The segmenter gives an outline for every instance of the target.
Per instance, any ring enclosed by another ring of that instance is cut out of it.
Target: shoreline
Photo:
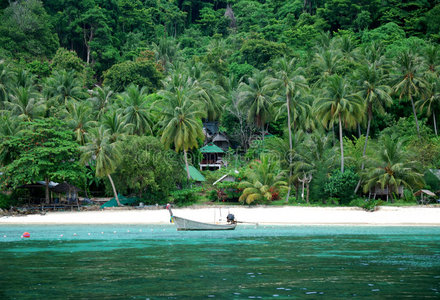
[[[356,207],[305,207],[283,206],[272,207],[202,206],[201,207],[173,208],[174,215],[206,223],[220,223],[225,220],[228,213],[234,214],[237,221],[246,222],[262,225],[324,225],[359,226],[440,226],[440,207],[413,206],[407,207],[393,207],[383,206],[372,213]],[[168,210],[160,208],[147,208],[141,209],[125,208],[109,209],[93,211],[48,212],[44,215],[36,214],[13,216],[0,216],[0,226],[5,225],[101,225],[109,224],[120,225],[162,225],[169,224],[170,217]]]

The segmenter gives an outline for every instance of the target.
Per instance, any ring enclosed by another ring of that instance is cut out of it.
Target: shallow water
[[[105,225],[97,226],[17,226],[1,225],[0,230],[0,299],[190,299],[216,298],[221,299],[330,299],[353,298],[375,299],[408,297],[440,299],[440,227],[364,227],[334,226],[240,226],[234,231],[206,232],[177,232],[174,225],[152,226]],[[30,232],[32,238],[26,239],[20,237],[26,231]]]

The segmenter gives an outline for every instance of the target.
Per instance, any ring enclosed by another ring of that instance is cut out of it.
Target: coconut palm
[[[420,57],[408,50],[401,53],[397,58],[396,63],[397,67],[396,67],[394,72],[395,78],[395,82],[394,88],[395,92],[399,93],[399,98],[401,99],[405,97],[406,99],[410,100],[412,107],[417,129],[418,136],[420,139],[420,132],[414,100],[413,98],[421,94],[426,85],[422,72],[422,61]]]
[[[376,152],[376,156],[371,161],[369,166],[362,175],[365,183],[364,188],[365,193],[377,186],[379,186],[383,189],[386,187],[388,191],[387,198],[392,197],[392,191],[397,193],[400,186],[404,186],[411,189],[414,188],[421,188],[424,184],[423,173],[420,171],[418,162],[411,159],[403,146],[403,142],[389,136],[384,136],[380,139],[379,146]]]
[[[248,122],[256,124],[257,127],[261,128],[262,140],[264,141],[265,130],[264,129],[265,125],[272,119],[273,89],[272,79],[266,75],[266,73],[259,71],[255,71],[252,76],[248,79],[248,83],[242,82],[239,87],[240,91],[238,95],[240,106],[248,110]]]
[[[108,177],[112,187],[116,201],[119,206],[121,205],[111,174],[116,170],[118,163],[121,159],[121,155],[118,142],[111,142],[110,137],[109,130],[104,128],[102,125],[100,127],[91,129],[90,131],[86,133],[86,145],[80,148],[82,152],[81,159],[82,163],[87,163],[92,160],[94,160],[96,164],[96,171],[95,175],[100,178]]]
[[[434,74],[426,74],[427,82],[426,88],[424,93],[420,100],[416,102],[416,104],[422,112],[426,107],[426,114],[433,117],[433,121],[434,129],[435,134],[438,135],[436,120],[436,112],[440,107],[440,79]]]
[[[276,73],[274,82],[280,86],[285,96],[285,101],[282,102],[281,109],[287,113],[287,125],[289,141],[289,166],[292,162],[293,143],[292,140],[292,122],[294,128],[300,116],[305,114],[306,106],[306,102],[301,101],[302,91],[308,89],[307,83],[305,78],[302,74],[302,69],[297,67],[297,59],[294,58],[289,60],[284,57],[277,61],[276,66],[277,71]],[[289,188],[286,197],[286,202],[288,202],[291,190],[290,179],[292,176],[292,171],[289,167]]]
[[[350,91],[348,83],[341,77],[337,75],[329,77],[323,97],[318,99],[315,104],[316,113],[324,126],[328,128],[337,122],[339,126],[339,134],[341,157],[341,172],[344,173],[344,160],[343,137],[342,131],[343,125],[347,128],[353,128],[363,118],[364,106],[358,94],[353,93]]]
[[[148,88],[144,87],[140,88],[140,86],[130,85],[123,94],[118,95],[118,104],[121,108],[120,111],[123,117],[126,124],[130,124],[132,126],[131,129],[133,134],[140,135],[152,134],[152,124],[150,110],[149,105],[147,101],[148,92]]]
[[[219,85],[215,81],[216,77],[215,73],[211,71],[206,71],[206,66],[201,63],[195,63],[190,66],[188,70],[189,75],[197,82],[197,85],[200,92],[200,99],[204,104],[206,108],[206,119],[209,121],[214,121],[219,120],[224,107],[224,103],[226,98],[223,96],[225,93],[224,89]]]
[[[172,92],[168,90],[164,90],[160,93],[164,99],[156,104],[160,112],[161,118],[159,125],[161,126],[161,142],[167,147],[174,145],[175,151],[183,150],[188,179],[190,179],[189,166],[187,156],[187,150],[198,147],[198,139],[203,140],[204,138],[204,134],[202,130],[202,125],[201,118],[206,116],[204,111],[197,102],[192,100],[193,91],[190,89],[181,88],[183,89],[176,89]]]
[[[9,91],[10,91],[12,85],[13,79],[13,75],[14,75],[12,71],[10,71],[9,66],[2,60],[0,60],[0,109],[3,109],[3,103],[8,100]]]
[[[9,97],[10,101],[5,103],[6,109],[10,111],[12,116],[16,116],[22,120],[29,121],[44,115],[46,108],[45,102],[39,93],[35,91],[33,87],[25,87],[19,86],[18,88],[14,89],[11,93]]]
[[[365,141],[362,156],[365,157],[369,135],[371,122],[375,112],[382,114],[386,111],[384,108],[392,104],[392,99],[390,95],[392,89],[386,84],[388,77],[383,68],[379,67],[376,63],[372,63],[364,62],[362,65],[358,66],[355,76],[360,95],[364,101],[368,120],[367,125]],[[362,161],[361,170],[364,170],[364,158]],[[355,191],[356,193],[360,185],[358,183]]]
[[[279,162],[268,155],[262,155],[259,161],[255,161],[250,164],[250,168],[247,170],[246,175],[247,180],[240,183],[238,187],[244,189],[242,194],[239,199],[240,202],[250,204],[254,202],[259,203],[272,200],[273,196],[273,193],[278,193],[279,191],[287,188],[287,183],[281,180],[284,174],[280,170]]]
[[[111,89],[110,87],[106,86],[102,87],[97,85],[96,86],[91,92],[91,96],[89,100],[93,105],[93,110],[96,115],[96,117],[98,120],[107,112],[108,108],[112,105],[113,101],[114,93]]]
[[[88,102],[79,102],[74,100],[70,100],[66,105],[66,114],[65,118],[68,125],[74,132],[77,142],[81,145],[85,145],[85,134],[89,128],[91,128],[96,122],[91,119],[91,108]]]
[[[158,61],[165,70],[169,70],[171,64],[178,58],[178,56],[180,45],[174,38],[168,38],[164,37],[159,40],[158,44],[153,43],[152,45],[153,53],[154,51],[156,61]]]
[[[315,82],[315,86],[319,86],[323,84],[327,81],[327,78],[333,75],[338,74],[341,68],[342,64],[342,57],[339,51],[328,49],[316,53],[312,65],[313,69],[319,74],[318,80]]]
[[[49,105],[55,108],[59,105],[66,105],[67,102],[71,100],[83,100],[86,96],[83,89],[81,81],[77,76],[74,70],[69,71],[63,70],[56,70],[45,82],[43,90],[44,95],[49,101]]]
[[[27,89],[35,91],[36,89],[35,85],[36,77],[26,69],[20,69],[13,73],[15,73],[13,77],[13,86],[17,88],[20,87],[27,88]]]
[[[307,195],[306,202],[309,203],[309,185],[316,172],[320,170],[332,170],[336,163],[337,156],[332,146],[332,142],[330,137],[319,131],[315,131],[315,132],[304,137],[302,142],[297,145],[292,166],[297,177],[309,178],[311,179],[306,181]],[[302,194],[304,195],[304,190]]]
[[[123,140],[124,138],[131,130],[132,125],[126,123],[120,113],[114,111],[108,111],[101,119],[100,123],[105,129],[109,130],[110,138],[110,142],[115,142],[119,140]]]
[[[440,51],[438,46],[431,44],[424,49],[423,57],[426,65],[426,66],[429,71],[434,73],[438,71],[440,60]]]

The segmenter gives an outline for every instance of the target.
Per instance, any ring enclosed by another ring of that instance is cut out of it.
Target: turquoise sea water
[[[330,226],[238,226],[235,231],[206,232],[177,232],[174,225],[150,226],[107,225],[93,226],[17,226],[1,225],[0,230],[0,299],[204,299],[208,298],[227,299],[341,299],[345,298],[378,299],[411,297],[417,299],[440,299],[440,227],[364,227]],[[20,236],[25,230],[31,234],[31,238],[24,239]]]

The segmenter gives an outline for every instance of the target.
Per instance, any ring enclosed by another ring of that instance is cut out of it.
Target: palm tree
[[[432,115],[433,119],[434,131],[437,136],[438,134],[436,120],[436,111],[440,106],[440,79],[434,74],[427,74],[426,79],[427,77],[427,85],[424,93],[421,99],[415,103],[422,112],[426,106],[426,113],[428,116]]]
[[[339,73],[341,66],[342,57],[339,51],[328,49],[316,53],[314,57],[314,62],[313,60],[312,66],[316,71],[319,75],[318,79],[314,85],[319,86],[326,83],[327,78],[331,76]]]
[[[158,106],[161,116],[160,124],[162,133],[161,142],[167,147],[173,144],[176,152],[183,150],[188,179],[190,179],[189,166],[187,156],[187,150],[198,147],[198,139],[203,140],[205,135],[203,134],[201,118],[206,116],[204,110],[200,108],[197,101],[193,101],[191,97],[193,91],[186,89],[178,89],[173,92],[164,90],[160,93],[163,97],[162,101],[158,102]]]
[[[304,137],[303,141],[299,143],[296,149],[294,159],[292,166],[297,177],[303,176],[303,178],[311,178],[306,182],[307,188],[307,197],[306,202],[309,203],[309,186],[312,179],[319,170],[330,171],[336,164],[337,157],[333,147],[332,146],[332,142],[330,137],[319,131],[315,131],[315,132]]]
[[[365,157],[370,129],[371,122],[373,118],[373,112],[376,111],[381,114],[385,113],[384,107],[392,105],[392,99],[390,95],[392,89],[386,84],[388,77],[384,70],[375,63],[364,62],[362,65],[358,66],[357,71],[355,75],[361,96],[365,103],[368,120],[366,134],[362,157]],[[355,190],[355,194],[360,187],[360,180]],[[361,170],[364,170],[364,159],[362,161]]]
[[[249,168],[246,173],[247,180],[240,183],[238,188],[244,188],[243,192],[239,199],[240,202],[250,204],[254,202],[272,201],[273,193],[278,193],[280,189],[287,188],[287,183],[281,180],[284,174],[280,171],[279,162],[276,160],[271,160],[270,155],[262,155],[259,161],[255,161],[251,163]]]
[[[305,77],[301,73],[302,69],[296,67],[297,61],[295,58],[289,60],[285,57],[277,61],[276,67],[277,69],[275,82],[280,85],[285,95],[285,104],[281,107],[287,111],[287,123],[289,142],[289,165],[291,165],[293,152],[292,131],[292,122],[294,127],[301,114],[304,115],[305,106],[301,99],[301,91],[308,89]],[[290,179],[292,176],[292,170],[289,166],[289,188],[286,197],[286,202],[288,202],[291,190]]]
[[[110,87],[106,86],[102,87],[97,85],[96,86],[91,92],[91,98],[89,98],[89,101],[92,102],[93,106],[93,110],[96,114],[96,118],[99,120],[106,112],[111,105],[112,105],[114,93],[111,89]]]
[[[152,134],[152,124],[150,110],[148,103],[146,99],[148,95],[148,88],[146,87],[138,88],[140,86],[130,85],[123,94],[118,95],[118,103],[122,109],[120,110],[126,124],[131,124],[132,133],[138,135]]]
[[[70,100],[66,105],[66,120],[69,127],[73,129],[77,142],[81,145],[85,145],[85,135],[87,131],[90,127],[96,123],[96,122],[91,119],[91,108],[88,102],[79,102],[74,100]]]
[[[158,44],[153,43],[152,48],[155,55],[155,59],[160,63],[164,70],[169,70],[170,66],[178,57],[180,45],[175,38],[170,38],[164,37],[160,39]]]
[[[401,99],[405,97],[410,100],[412,107],[417,129],[418,136],[420,139],[420,132],[415,105],[413,100],[414,96],[420,95],[426,84],[423,78],[421,70],[422,66],[422,62],[420,57],[409,51],[405,51],[399,55],[396,62],[397,66],[395,70],[396,83],[394,86],[394,90],[399,93],[399,98]]]
[[[238,95],[240,106],[248,110],[248,122],[254,123],[261,128],[262,140],[264,141],[265,132],[264,128],[267,123],[272,119],[272,105],[274,101],[272,97],[273,91],[273,85],[270,78],[263,72],[259,71],[255,71],[252,77],[248,78],[248,84],[242,82],[239,87],[240,91]]]
[[[334,75],[329,78],[324,93],[324,97],[317,99],[315,106],[316,112],[318,117],[322,122],[325,127],[333,126],[334,122],[337,121],[339,126],[339,134],[341,157],[341,172],[344,173],[344,156],[343,141],[342,126],[344,125],[348,128],[353,128],[363,118],[364,106],[360,99],[359,95],[350,92],[348,83],[341,77],[337,75]]]
[[[90,160],[94,160],[96,164],[96,171],[95,175],[100,178],[104,177],[108,177],[112,187],[116,201],[119,206],[121,205],[111,174],[116,170],[118,163],[121,159],[121,155],[118,142],[111,142],[109,131],[102,126],[95,128],[86,133],[87,144],[80,148],[82,152],[81,161],[87,164]]]
[[[0,60],[0,109],[3,109],[3,103],[8,100],[9,91],[10,91],[13,79],[13,73],[14,72],[10,71],[9,66],[3,61],[5,60]]]
[[[389,195],[392,200],[392,192],[398,192],[398,188],[401,186],[405,186],[411,189],[414,187],[421,188],[424,184],[423,174],[419,169],[419,165],[417,161],[411,159],[403,146],[403,142],[389,136],[383,136],[380,140],[379,145],[381,146],[376,150],[377,157],[373,158],[370,167],[366,169],[363,175],[365,181],[364,190],[365,193],[378,185],[383,189],[386,187],[388,191],[387,198],[387,202]]]
[[[43,90],[45,97],[49,100],[50,106],[55,108],[59,105],[66,105],[67,102],[71,100],[83,100],[86,96],[83,89],[81,81],[77,76],[74,70],[69,71],[63,70],[58,70],[53,73],[53,75],[46,80]]]
[[[101,119],[100,123],[105,129],[109,130],[110,140],[112,143],[117,141],[124,140],[124,138],[131,130],[132,125],[126,123],[120,113],[113,111],[108,111]]]
[[[221,113],[223,110],[224,103],[226,98],[223,96],[225,93],[224,89],[215,81],[216,77],[215,73],[211,71],[206,71],[206,66],[201,63],[195,63],[190,66],[187,71],[191,78],[193,78],[196,83],[200,93],[200,98],[201,102],[205,104],[206,110],[206,119],[209,121],[215,121],[220,119]]]
[[[440,51],[438,46],[431,44],[426,47],[426,48],[423,54],[424,54],[424,59],[428,70],[433,73],[437,72],[438,70],[440,59]]]
[[[46,109],[45,101],[38,92],[35,92],[33,87],[26,87],[18,86],[10,95],[10,102],[5,102],[5,106],[11,113],[11,115],[16,116],[23,120],[29,121],[35,118],[37,118],[43,115]]]

